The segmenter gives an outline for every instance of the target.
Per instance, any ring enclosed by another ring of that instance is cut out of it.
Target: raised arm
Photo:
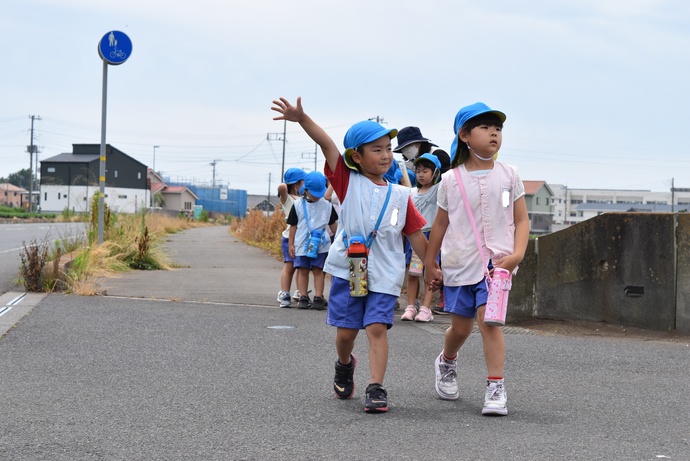
[[[278,112],[282,115],[274,118],[274,120],[285,120],[299,123],[304,130],[311,138],[315,142],[320,146],[326,161],[331,171],[335,171],[340,156],[340,152],[330,136],[304,112],[301,102],[301,97],[297,97],[296,105],[289,104],[291,103],[282,97],[278,100],[274,100],[272,110]]]

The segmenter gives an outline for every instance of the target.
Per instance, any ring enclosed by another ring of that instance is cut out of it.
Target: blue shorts
[[[295,256],[294,263],[294,268],[306,268],[311,269],[315,267],[322,269],[325,263],[326,258],[329,253],[319,253],[316,258],[309,258],[306,256]]]
[[[479,307],[486,304],[488,296],[488,291],[485,278],[473,285],[459,286],[443,286],[444,302],[444,311],[447,312],[469,318],[474,318]]]
[[[289,238],[283,237],[282,236],[281,247],[282,247],[283,257],[284,263],[293,262],[294,262],[294,258],[291,257],[289,253]]]
[[[395,304],[398,298],[392,295],[372,292],[363,297],[350,297],[350,291],[349,280],[342,279],[334,276],[331,281],[331,286],[328,300],[327,315],[326,321],[328,325],[344,328],[357,329],[362,329],[371,324],[386,324],[389,330],[393,325]]]

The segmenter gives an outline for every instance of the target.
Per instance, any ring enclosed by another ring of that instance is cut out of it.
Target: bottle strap
[[[386,209],[389,202],[392,191],[392,184],[389,183],[386,198],[380,213],[376,224],[373,230],[367,238],[366,244],[366,248],[369,249],[373,243],[373,242],[377,235],[377,232],[383,218]]]

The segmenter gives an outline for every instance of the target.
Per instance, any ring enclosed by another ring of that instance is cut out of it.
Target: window
[[[114,170],[114,178],[118,178],[118,170]]]
[[[141,179],[141,172],[138,172],[137,177],[137,179]]]
[[[55,167],[47,167],[47,172],[50,173],[55,173]]]
[[[538,205],[539,205],[539,197],[535,197],[535,204]]]
[[[61,193],[58,192],[58,200],[62,199],[61,198]]]
[[[44,201],[47,201],[48,200],[47,193],[46,191],[44,194]]]
[[[127,199],[127,195],[118,195],[118,199]]]
[[[184,209],[186,210],[190,210],[192,209],[192,205],[191,202],[185,202],[184,205]]]

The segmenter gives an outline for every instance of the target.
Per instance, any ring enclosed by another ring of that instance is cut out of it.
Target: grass
[[[230,227],[230,232],[236,237],[246,243],[266,250],[278,260],[282,262],[281,234],[286,227],[285,216],[282,210],[275,212],[271,215],[265,216],[263,212],[257,210],[253,210],[243,219],[237,219],[233,221]]]

